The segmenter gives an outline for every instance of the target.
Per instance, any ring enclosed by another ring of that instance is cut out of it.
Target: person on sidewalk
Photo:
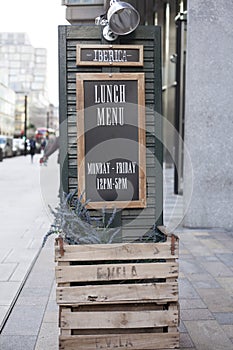
[[[59,149],[59,137],[54,137],[56,138],[49,139],[49,140],[46,145],[44,151],[43,157],[40,158],[40,163],[42,166],[42,164],[46,165],[47,163],[47,161],[50,155],[54,153],[55,151]],[[58,164],[59,162],[59,154],[58,156]]]
[[[30,141],[30,151],[31,159],[31,163],[33,163],[33,158],[35,154],[36,150],[36,143],[34,138],[31,138]]]

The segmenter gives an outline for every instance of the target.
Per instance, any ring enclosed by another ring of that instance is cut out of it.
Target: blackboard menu
[[[79,193],[85,194],[85,199],[90,201],[89,206],[96,208],[104,207],[108,208],[117,207],[145,207],[146,203],[145,167],[145,148],[144,73],[126,73],[122,74],[116,73],[109,74],[105,73],[90,74],[89,73],[77,74],[77,119],[78,141],[78,179]]]

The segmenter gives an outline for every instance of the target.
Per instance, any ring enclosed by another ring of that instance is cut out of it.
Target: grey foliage
[[[116,209],[114,209],[107,223],[106,224],[105,212],[105,208],[102,209],[101,216],[95,216],[91,215],[87,208],[87,205],[89,201],[83,202],[83,194],[81,194],[79,198],[77,188],[75,191],[68,193],[70,194],[63,193],[58,207],[54,210],[50,207],[49,207],[54,217],[54,221],[44,238],[42,245],[44,246],[49,236],[55,234],[62,237],[66,243],[73,245],[80,244],[106,244],[113,243],[120,231],[120,228],[110,228],[116,214]]]

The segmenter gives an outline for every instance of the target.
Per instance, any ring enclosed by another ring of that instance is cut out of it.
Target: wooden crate
[[[60,328],[59,349],[69,350],[125,349],[140,350],[173,349],[179,347],[179,334],[178,330],[179,318],[178,295],[178,239],[175,235],[167,236],[167,241],[163,243],[135,243],[103,245],[64,245],[58,240],[55,247],[56,262],[57,302],[59,306],[59,324]]]

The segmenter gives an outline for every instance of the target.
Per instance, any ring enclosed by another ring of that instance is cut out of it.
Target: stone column
[[[218,227],[228,229],[233,229],[233,31],[232,27],[233,9],[233,2],[221,0],[188,0],[187,59],[186,108],[185,119],[185,144],[188,149],[191,160],[191,166],[186,155],[185,158],[184,183],[184,204],[188,209],[184,221],[184,226],[193,227]],[[191,178],[193,172],[193,185],[191,197]]]

